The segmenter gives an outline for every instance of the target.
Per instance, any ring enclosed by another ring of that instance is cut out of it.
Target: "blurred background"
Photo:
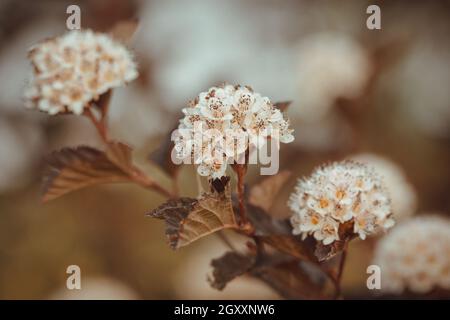
[[[50,117],[23,107],[22,93],[31,68],[25,56],[30,46],[45,38],[66,32],[67,5],[80,5],[82,28],[106,31],[118,21],[138,16],[141,25],[131,45],[139,63],[140,79],[113,93],[110,121],[112,135],[134,146],[136,159],[150,174],[169,186],[169,179],[146,159],[176,123],[182,107],[199,93],[220,82],[248,85],[273,101],[293,100],[287,113],[295,130],[296,141],[281,149],[281,168],[292,170],[293,176],[278,198],[273,211],[281,218],[289,215],[286,203],[297,177],[309,174],[314,167],[325,162],[351,157],[371,161],[386,176],[398,221],[431,212],[448,217],[450,210],[450,6],[449,1],[344,1],[208,0],[174,1],[170,0],[124,1],[115,0],[51,1],[0,0],[0,299],[90,298],[161,299],[184,298],[277,298],[276,293],[255,280],[243,278],[234,281],[222,292],[210,289],[206,279],[210,260],[220,256],[225,248],[213,235],[174,253],[166,243],[163,223],[143,216],[164,201],[163,197],[130,185],[100,186],[78,191],[46,204],[40,202],[40,185],[46,154],[63,146],[88,145],[101,148],[101,143],[87,119],[73,116]],[[365,242],[353,241],[344,276],[345,297],[371,298],[366,286],[366,266],[370,264],[376,239]],[[72,264],[81,266],[83,291],[70,292],[65,289],[66,267]],[[196,195],[194,168],[186,166],[181,169],[180,184],[182,195]],[[366,9],[372,3],[381,7],[381,30],[368,30]],[[257,168],[251,168],[248,180],[249,184],[261,181]]]

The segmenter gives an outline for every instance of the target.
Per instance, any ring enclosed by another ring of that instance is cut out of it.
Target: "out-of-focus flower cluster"
[[[293,105],[290,109],[290,116],[293,124],[301,129],[302,139],[296,139],[295,144],[305,150],[312,151],[329,151],[341,148],[347,148],[353,139],[351,125],[336,106],[340,98],[352,100],[362,96],[370,78],[371,71],[373,67],[368,50],[352,35],[335,30],[314,32],[299,40],[299,44],[295,47],[294,58],[291,64],[296,66],[295,75],[292,80],[296,87]]]
[[[398,221],[409,217],[415,213],[417,206],[417,197],[415,189],[408,180],[404,171],[400,166],[388,159],[374,154],[366,153],[353,155],[350,159],[372,166],[382,178],[389,193],[391,199],[392,211],[394,212],[395,220]]]
[[[399,100],[399,106],[401,110],[406,116],[411,118],[416,126],[426,134],[437,138],[448,137],[450,133],[450,110],[449,105],[450,97],[450,93],[446,86],[440,86],[435,84],[450,82],[450,74],[448,71],[450,67],[449,56],[450,48],[447,41],[439,38],[431,40],[432,36],[428,36],[425,40],[416,40],[408,53],[391,72],[391,76],[383,85],[395,90]],[[441,43],[442,47],[435,47],[435,43]]]
[[[81,114],[91,101],[97,100],[100,95],[111,89],[122,85],[135,79],[138,75],[135,63],[129,51],[122,45],[105,34],[88,31],[71,31],[63,36],[46,40],[32,48],[29,53],[29,58],[33,65],[34,69],[32,82],[25,94],[29,106],[37,108],[50,114],[54,114],[62,112],[72,112],[76,114]]]
[[[231,83],[248,83],[274,100],[295,98],[296,90],[294,78],[295,70],[292,66],[294,59],[290,44],[285,41],[286,35],[291,33],[293,29],[301,30],[299,23],[303,22],[304,11],[295,10],[296,4],[277,6],[277,10],[267,3],[258,3],[258,8],[254,11],[254,3],[238,0],[225,1],[211,0],[195,0],[187,2],[168,0],[144,1],[140,13],[141,26],[136,34],[135,48],[142,55],[159,61],[151,68],[154,73],[154,84],[164,98],[164,107],[172,111],[178,111],[180,105],[211,84],[226,80]]]
[[[351,37],[345,34],[324,32],[311,35],[303,40],[298,49],[298,85],[299,91],[298,106],[292,107],[293,116],[302,120],[311,121],[317,120],[325,116],[333,105],[335,100],[340,97],[351,98],[357,97],[362,91],[368,79],[369,72],[371,67],[367,53],[362,46]]]
[[[308,235],[313,235],[316,240],[322,241],[325,245],[330,244],[339,239],[339,226],[348,222],[353,222],[353,232],[363,239],[368,235],[373,234],[380,230],[392,227],[394,223],[391,210],[390,200],[379,176],[367,166],[356,162],[346,161],[318,168],[310,178],[299,181],[295,191],[291,196],[288,204],[294,213],[290,220],[293,227],[293,233],[297,235],[301,234],[304,239]]]
[[[175,147],[177,159],[189,159],[190,163],[198,164],[198,173],[203,176],[208,176],[212,178],[218,178],[224,176],[228,163],[243,161],[248,148],[253,147],[260,148],[266,145],[268,138],[274,138],[283,143],[293,142],[294,138],[292,134],[293,130],[289,128],[289,121],[284,118],[282,112],[272,104],[268,98],[256,93],[248,86],[241,86],[224,85],[217,87],[212,87],[206,92],[202,92],[195,100],[191,101],[190,106],[183,109],[184,117],[180,122],[178,129],[180,134],[175,139]]]
[[[426,293],[437,287],[443,289],[450,290],[450,222],[443,218],[436,216],[424,216],[415,218],[400,224],[384,237],[378,244],[375,255],[374,263],[381,267],[382,277],[381,289],[386,292],[390,292],[399,294],[407,289],[412,292],[421,294]]]

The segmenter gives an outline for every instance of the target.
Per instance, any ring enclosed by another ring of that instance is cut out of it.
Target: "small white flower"
[[[247,131],[245,131],[240,128],[234,128],[232,129],[227,129],[225,137],[225,152],[227,156],[235,159],[239,159],[239,155],[243,155],[248,147],[248,139],[249,139]]]
[[[200,121],[201,119],[201,113],[199,109],[195,108],[186,108],[182,110],[185,115],[185,117],[181,120],[185,127],[188,128],[193,128],[195,123]]]
[[[311,210],[306,209],[305,208],[300,215],[302,220],[304,223],[299,225],[301,232],[312,232],[319,231],[322,227],[325,221],[324,217],[316,212]]]
[[[363,164],[349,161],[345,161],[340,163],[336,163],[316,169],[310,178],[299,181],[294,193],[292,193],[288,204],[293,212],[291,222],[295,234],[300,234],[304,237],[311,235],[325,244],[330,244],[339,238],[339,225],[349,222],[353,223],[353,232],[363,239],[379,230],[383,230],[392,227],[393,223],[389,198],[385,191],[381,179],[371,170]]]
[[[219,157],[215,158],[210,158],[202,159],[202,163],[198,166],[197,171],[199,175],[204,176],[208,176],[214,179],[219,178],[225,175],[226,168],[227,164],[224,159],[223,160]]]
[[[317,240],[322,241],[324,245],[327,245],[333,243],[334,241],[339,239],[338,231],[339,225],[339,223],[330,217],[325,217],[320,229],[314,232],[314,238]]]
[[[200,165],[198,172],[202,175],[217,178],[225,175],[226,164],[235,162],[242,163],[248,149],[252,146],[259,148],[265,146],[269,138],[279,139],[282,143],[290,143],[294,138],[292,134],[293,130],[289,128],[289,122],[283,118],[283,114],[272,104],[268,98],[254,92],[250,87],[242,86],[223,85],[218,87],[212,87],[206,92],[202,92],[195,100],[191,101],[190,106],[183,109],[184,118],[180,120],[179,129],[191,129],[195,132],[199,128],[206,131],[215,130],[217,139],[202,139],[209,136],[202,133],[190,140],[175,139],[175,150],[199,150],[195,163]],[[220,150],[217,155],[211,155],[211,150]],[[179,157],[184,159],[186,152],[180,152]],[[185,143],[192,143],[191,148],[186,148]]]
[[[62,112],[71,112],[80,115],[89,104],[111,89],[125,84],[135,79],[138,75],[135,63],[129,51],[122,45],[105,34],[95,33],[90,30],[84,31],[71,31],[62,36],[44,41],[34,46],[29,52],[29,57],[34,68],[33,76],[30,86],[26,91],[27,106],[37,108],[50,114],[56,114]]]
[[[365,240],[367,235],[369,235],[375,233],[375,230],[377,226],[377,219],[376,215],[373,214],[368,211],[365,211],[355,216],[354,221],[354,232],[359,235],[359,237],[363,240]]]
[[[424,215],[402,222],[388,234],[383,237],[379,242],[375,251],[374,264],[380,266],[382,273],[382,278],[381,289],[386,292],[400,294],[405,290],[409,290],[415,293],[424,294],[436,288],[440,288],[446,290],[450,290],[450,221],[435,215]]]
[[[290,123],[289,124],[289,120],[285,120],[287,121],[279,121],[274,127],[279,130],[279,138],[280,142],[285,143],[290,143],[294,141],[294,136],[292,135],[292,131],[289,127]]]
[[[217,96],[213,96],[205,101],[200,101],[201,105],[200,106],[200,111],[203,116],[210,120],[228,120],[232,119],[233,115],[229,112],[231,105],[229,99],[222,99]]]

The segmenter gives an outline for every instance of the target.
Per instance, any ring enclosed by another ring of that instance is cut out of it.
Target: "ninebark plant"
[[[236,175],[236,186],[224,170],[208,176],[209,189],[197,198],[185,197],[177,193],[177,172],[179,168],[171,160],[173,144],[168,138],[157,151],[152,153],[151,161],[159,166],[172,180],[174,188],[167,188],[151,177],[133,163],[132,148],[124,143],[110,139],[107,120],[109,103],[113,88],[133,80],[137,75],[136,66],[125,46],[135,29],[136,23],[127,22],[118,24],[107,36],[85,31],[46,41],[31,50],[30,57],[34,67],[33,85],[27,93],[30,106],[52,114],[71,113],[82,115],[90,119],[104,143],[104,149],[100,150],[86,146],[62,149],[51,154],[48,159],[48,169],[44,177],[43,202],[49,201],[79,189],[105,183],[131,182],[164,196],[168,200],[146,215],[164,220],[166,225],[166,235],[171,248],[178,249],[204,237],[216,234],[227,244],[230,250],[222,256],[211,261],[213,272],[209,279],[211,286],[220,290],[236,277],[246,274],[261,280],[278,292],[281,296],[290,299],[341,298],[341,280],[348,242],[358,235],[371,233],[379,221],[362,218],[354,212],[376,210],[377,204],[387,199],[373,199],[372,208],[363,197],[367,195],[365,178],[355,175],[353,190],[347,185],[331,190],[334,196],[316,195],[299,185],[299,190],[291,196],[290,205],[294,213],[291,219],[277,219],[271,210],[273,201],[290,176],[290,172],[284,171],[266,178],[259,184],[252,186],[244,184],[248,163],[231,163],[232,173]],[[286,122],[280,116],[290,103],[272,103],[264,100],[265,106],[270,106],[270,125],[276,124],[284,133],[285,142],[290,142],[293,138]],[[245,238],[246,250],[237,250],[225,235],[225,230],[236,232]],[[389,210],[383,214],[384,223],[389,224]],[[317,203],[303,203],[306,197],[314,198]],[[250,100],[244,97],[239,103],[249,106]],[[326,170],[315,174],[327,175],[335,172]],[[188,110],[189,115],[197,116],[193,110]],[[316,179],[318,184],[322,183],[323,176]],[[326,217],[329,224],[319,223]],[[347,177],[345,165],[342,173]],[[248,160],[248,149],[244,155]],[[259,117],[255,123],[262,123]]]

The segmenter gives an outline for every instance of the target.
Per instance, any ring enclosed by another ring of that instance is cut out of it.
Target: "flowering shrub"
[[[104,150],[84,146],[65,148],[51,154],[48,159],[48,169],[44,176],[43,201],[49,201],[84,187],[107,183],[128,182],[135,183],[167,198],[160,206],[147,213],[149,217],[165,220],[168,243],[175,250],[214,233],[229,247],[230,251],[212,261],[213,272],[209,279],[212,287],[221,290],[233,279],[244,274],[263,281],[287,299],[341,297],[341,278],[349,241],[358,236],[362,239],[392,227],[394,223],[390,200],[381,177],[366,165],[351,161],[339,162],[316,169],[310,177],[299,181],[288,202],[293,214],[290,219],[276,218],[272,208],[273,202],[292,175],[284,171],[266,178],[254,187],[246,186],[245,179],[252,152],[270,144],[289,143],[295,139],[288,118],[283,114],[290,102],[274,103],[246,86],[224,84],[200,93],[184,111],[177,128],[181,134],[176,136],[172,144],[168,138],[149,158],[171,178],[172,186],[168,187],[148,175],[133,162],[132,148],[124,143],[110,139],[108,132],[108,108],[112,90],[135,79],[138,74],[131,54],[124,44],[137,26],[129,21],[116,26],[109,34],[101,34],[90,31],[72,31],[61,37],[48,40],[32,48],[29,55],[34,71],[34,78],[26,94],[30,105],[49,114],[68,113],[89,117],[104,142]],[[207,177],[208,188],[195,197],[180,196],[178,190],[178,166],[172,161],[173,150],[177,159],[189,160],[196,165],[199,177]],[[225,230],[239,234],[245,238],[245,249],[238,250],[225,234]],[[433,234],[425,233],[418,239],[432,238]],[[202,128],[201,137],[196,136],[196,128]],[[231,175],[236,175],[236,183],[231,179]],[[334,290],[330,292],[328,282]]]

